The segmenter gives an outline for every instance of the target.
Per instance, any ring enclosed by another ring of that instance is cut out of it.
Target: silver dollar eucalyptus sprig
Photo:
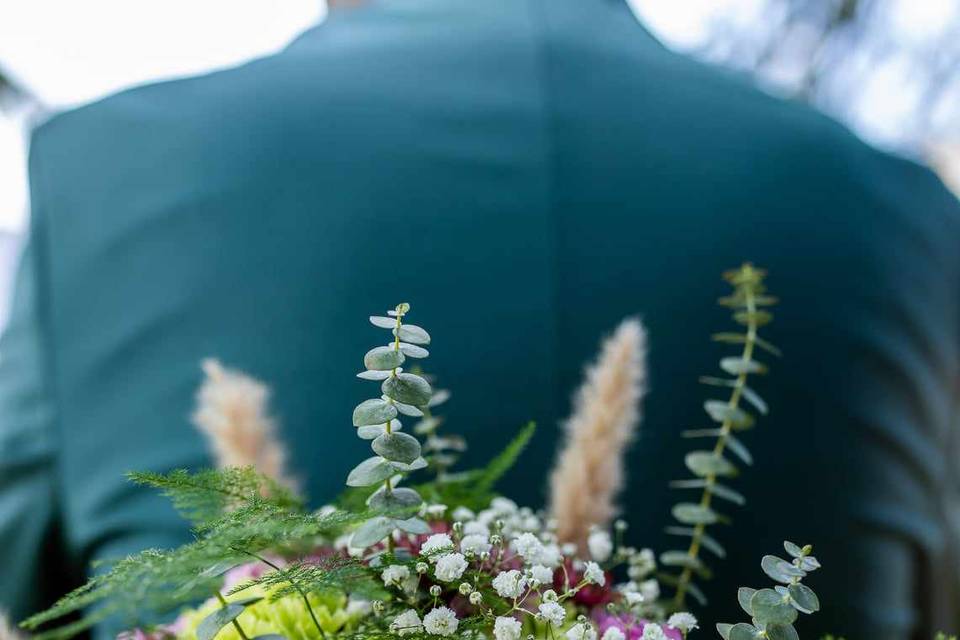
[[[370,316],[370,322],[376,327],[392,330],[393,340],[389,345],[372,348],[364,357],[365,371],[358,374],[359,378],[381,382],[381,397],[363,401],[353,411],[353,423],[360,438],[372,441],[371,448],[376,455],[363,461],[349,473],[346,484],[352,487],[367,487],[382,485],[368,499],[367,506],[385,514],[370,518],[357,529],[351,540],[351,546],[364,549],[385,539],[392,548],[392,534],[396,529],[415,534],[427,534],[430,530],[427,523],[416,517],[397,517],[393,515],[408,512],[422,504],[423,500],[415,490],[397,486],[403,475],[428,466],[422,455],[420,442],[413,436],[403,433],[399,415],[421,418],[433,394],[430,384],[421,376],[403,371],[402,366],[408,358],[426,358],[430,353],[422,346],[430,343],[430,335],[420,327],[402,322],[410,309],[410,304],[400,303],[385,316]]]
[[[764,308],[776,304],[776,299],[768,295],[763,283],[766,272],[746,262],[740,268],[724,273],[724,278],[734,289],[732,294],[719,300],[720,305],[732,308],[734,321],[743,327],[742,332],[715,333],[713,341],[742,345],[741,355],[721,358],[719,366],[728,377],[704,377],[699,381],[711,386],[729,389],[728,399],[709,399],[704,404],[705,413],[717,424],[714,428],[689,430],[682,433],[685,438],[715,438],[712,448],[690,451],[685,458],[685,464],[695,478],[670,482],[673,488],[685,490],[694,489],[701,493],[698,502],[681,502],[673,506],[672,514],[681,526],[668,526],[667,533],[691,538],[686,550],[667,551],[661,555],[661,565],[679,568],[679,574],[661,573],[659,578],[676,589],[672,605],[677,611],[686,608],[686,595],[690,594],[702,604],[706,604],[706,597],[693,579],[695,575],[706,580],[712,573],[700,556],[701,549],[706,549],[721,559],[727,554],[718,541],[706,533],[707,526],[730,520],[716,510],[714,503],[716,498],[741,506],[746,502],[743,495],[719,480],[739,475],[738,465],[726,455],[728,451],[743,465],[752,465],[753,459],[748,449],[734,433],[744,432],[755,424],[755,418],[745,405],[764,415],[768,412],[767,404],[747,383],[750,376],[766,374],[767,367],[756,359],[756,350],[761,349],[772,355],[780,355],[779,350],[758,335],[759,328],[772,320],[772,314]]]
[[[819,610],[820,604],[816,593],[801,582],[806,575],[822,566],[812,554],[812,545],[801,546],[785,540],[784,548],[791,557],[790,561],[771,555],[763,556],[761,566],[765,574],[778,583],[774,588],[754,589],[742,586],[738,591],[738,600],[741,607],[752,618],[752,623],[717,624],[717,629],[724,640],[800,640],[794,625],[799,613],[811,614]]]

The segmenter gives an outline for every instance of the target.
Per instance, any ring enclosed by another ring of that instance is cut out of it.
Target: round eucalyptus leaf
[[[391,403],[382,399],[369,399],[358,405],[354,410],[352,419],[353,425],[358,427],[379,424],[385,424],[397,416],[398,412],[397,408]]]
[[[354,533],[351,538],[350,546],[356,548],[366,548],[382,540],[392,533],[395,528],[395,521],[388,517],[374,517],[363,523]]]
[[[384,486],[369,497],[366,504],[372,509],[381,510],[398,510],[417,506],[423,503],[421,496],[415,490],[405,487],[395,488],[388,492]]]
[[[767,640],[799,640],[799,636],[792,624],[773,623],[766,627]]]
[[[691,525],[702,524],[715,524],[718,520],[718,514],[711,509],[702,505],[694,503],[677,503],[672,509],[672,513],[675,518],[682,523]]]
[[[746,446],[741,441],[731,434],[727,438],[726,443],[727,447],[743,462],[748,465],[753,465],[753,459],[752,455]]]
[[[758,637],[758,630],[751,625],[746,623],[737,623],[730,629],[729,640],[756,640]]]
[[[733,375],[748,374],[758,374],[765,373],[767,369],[763,364],[752,360],[746,360],[740,357],[726,357],[720,360],[720,367],[726,372]]]
[[[737,468],[731,463],[720,455],[716,454],[711,451],[693,451],[686,454],[685,459],[685,464],[691,472],[700,477],[706,477],[711,475],[728,477],[735,476],[738,472]]]
[[[429,356],[429,351],[423,347],[405,342],[401,342],[399,346],[400,350],[405,355],[412,358],[425,358]]]
[[[804,571],[812,571],[820,568],[821,566],[819,562],[815,557],[811,556],[806,556],[800,559],[800,568]]]
[[[705,607],[708,603],[708,599],[700,587],[694,582],[691,581],[687,583],[687,591],[697,602],[700,606]]]
[[[739,324],[747,326],[754,325],[761,328],[773,320],[773,314],[763,310],[751,311],[737,311],[733,316],[735,321]]]
[[[795,578],[802,577],[806,574],[791,563],[772,555],[767,555],[762,558],[761,567],[766,574],[775,581],[788,584]]]
[[[432,390],[428,382],[421,377],[409,372],[390,377],[382,383],[382,393],[399,402],[420,407],[425,406],[429,401],[432,394]]]
[[[414,433],[421,435],[428,434],[434,432],[441,423],[441,421],[437,418],[432,416],[430,417],[426,417],[414,425]]]
[[[356,377],[367,380],[381,381],[387,379],[392,375],[392,371],[368,371],[359,372]],[[396,373],[400,373],[403,368],[397,368]]]
[[[395,329],[397,323],[396,319],[391,317],[377,316],[370,316],[369,320],[374,326],[387,329]]]
[[[803,613],[812,614],[820,609],[820,605],[818,597],[814,591],[805,585],[798,583],[788,585],[789,596],[794,606]]]
[[[757,590],[747,587],[739,587],[737,595],[738,601],[741,607],[748,615],[753,616],[754,614],[750,602]]]
[[[800,558],[804,556],[802,548],[794,543],[789,541],[784,541],[783,545],[786,552],[791,556],[795,558]]]
[[[768,406],[764,400],[751,388],[747,386],[742,386],[741,391],[743,396],[750,404],[754,406],[761,415],[766,415],[768,412]]]
[[[727,623],[717,623],[716,628],[721,637],[725,640],[729,640],[731,630],[734,625]]]
[[[704,404],[704,409],[714,422],[724,423],[729,421],[732,427],[736,429],[746,429],[754,424],[754,419],[749,413],[738,407],[731,407],[728,402],[716,400],[707,400]]]
[[[660,561],[662,565],[684,568],[688,568],[700,574],[709,574],[709,570],[699,558],[693,557],[686,551],[665,551],[660,556]]]
[[[428,462],[422,457],[420,457],[409,464],[407,464],[396,462],[391,463],[395,470],[401,472],[412,472],[426,467]]]
[[[790,624],[797,618],[797,610],[782,596],[772,589],[762,589],[753,594],[750,601],[751,615],[762,624],[768,625],[772,623]]]
[[[386,428],[385,424],[380,424],[376,425],[372,425],[359,427],[357,430],[358,437],[365,440],[373,440],[386,432]],[[402,430],[402,423],[398,420],[395,419],[390,421],[391,429],[394,432]]]
[[[420,457],[421,449],[419,441],[415,437],[402,433],[385,433],[375,439],[371,445],[374,452],[388,460],[405,464],[410,464]]]
[[[379,456],[375,456],[365,460],[358,465],[350,472],[346,481],[347,486],[356,487],[362,487],[375,485],[380,483],[389,478],[397,472],[397,465],[390,462]]]
[[[364,357],[364,365],[368,370],[391,371],[403,364],[405,357],[403,351],[394,350],[392,346],[376,347],[367,352]]]
[[[419,518],[414,517],[404,520],[396,520],[395,522],[398,528],[408,533],[419,535],[424,535],[429,533],[432,531],[428,523]]]
[[[400,402],[394,402],[397,409],[401,414],[411,417],[423,417],[424,413],[418,408],[412,405],[407,404]]]
[[[244,611],[246,607],[263,599],[258,597],[231,602],[215,611],[202,620],[198,626],[196,632],[197,640],[212,640],[222,628],[231,623]]]
[[[430,344],[431,339],[427,331],[417,325],[407,324],[403,324],[398,331],[394,329],[394,335],[399,337],[401,341],[417,345],[425,345]]]
[[[450,390],[442,389],[434,390],[434,391],[428,404],[429,407],[433,407],[438,406],[446,402],[450,398],[451,394]]]
[[[711,487],[711,492],[716,496],[734,503],[742,507],[746,502],[745,496],[721,483],[714,483]]]
[[[701,543],[704,548],[708,550],[721,559],[726,557],[726,552],[722,545],[709,535],[704,532],[701,536]]]

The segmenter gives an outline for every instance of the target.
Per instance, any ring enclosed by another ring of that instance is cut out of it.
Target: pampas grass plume
[[[577,544],[581,551],[585,550],[587,537],[592,526],[607,528],[618,512],[616,499],[624,484],[624,453],[635,434],[640,418],[640,401],[646,390],[646,331],[639,320],[631,318],[623,321],[603,345],[598,361],[587,368],[584,382],[574,397],[574,413],[564,425],[565,440],[550,477],[550,514],[557,522],[557,534],[560,541]]]

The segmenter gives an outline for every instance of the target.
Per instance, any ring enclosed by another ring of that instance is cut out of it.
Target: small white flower
[[[588,537],[587,544],[590,555],[596,562],[606,562],[610,557],[613,550],[613,543],[610,534],[606,531],[597,529],[591,532]]]
[[[581,622],[576,624],[567,631],[565,635],[570,640],[596,640],[597,636],[596,632],[590,623]]]
[[[539,518],[532,514],[521,516],[517,526],[520,530],[530,532],[538,531],[542,528],[542,524]]]
[[[565,620],[566,612],[562,605],[561,605],[556,602],[544,602],[539,605],[538,610],[546,621],[556,626],[561,626]]]
[[[470,534],[463,537],[460,544],[461,551],[466,554],[478,555],[483,552],[490,551],[491,545],[486,534]]]
[[[482,593],[479,591],[473,591],[469,597],[469,602],[476,606],[480,605],[482,603],[483,599]]]
[[[554,574],[553,570],[543,565],[537,564],[530,568],[530,575],[533,580],[535,580],[541,584],[552,584]]]
[[[381,578],[385,586],[400,586],[404,580],[408,578],[410,574],[409,568],[402,565],[390,565],[381,572]]]
[[[346,609],[346,613],[351,616],[364,617],[371,613],[373,608],[371,602],[367,600],[349,598]]]
[[[641,580],[651,573],[656,569],[656,560],[653,552],[650,548],[646,548],[631,557],[628,572],[629,577],[634,580]]]
[[[541,594],[541,598],[543,602],[558,602],[558,596],[553,589],[548,589]]]
[[[584,571],[584,578],[589,582],[603,587],[605,583],[605,576],[603,571],[597,563],[591,561],[586,563]]]
[[[688,612],[678,612],[671,615],[667,621],[668,626],[679,630],[685,635],[689,633],[692,630],[698,628],[698,622],[695,616]]]
[[[516,570],[508,570],[510,571],[501,572],[493,579],[492,585],[500,596],[506,598],[517,598],[522,594],[526,586],[526,581],[520,571]]]
[[[643,582],[639,585],[639,590],[646,601],[655,601],[659,599],[660,595],[660,587],[658,581],[655,579],[651,579]]]
[[[423,515],[430,516],[430,517],[439,518],[443,516],[447,509],[447,505],[439,504],[431,504],[423,507],[422,509]]]
[[[522,633],[522,623],[518,620],[512,617],[497,617],[494,626],[494,632],[495,640],[519,640]]]
[[[450,609],[442,606],[433,609],[424,616],[423,623],[424,630],[430,634],[442,636],[451,636],[455,634],[459,623],[455,613]]]
[[[485,537],[489,535],[489,526],[478,520],[465,522],[463,530],[465,536],[474,535],[481,535]]]
[[[435,571],[436,579],[442,582],[452,582],[460,579],[468,565],[463,555],[459,553],[450,553],[439,557],[436,562]]]
[[[543,552],[540,554],[539,563],[550,568],[556,568],[562,563],[563,559],[560,547],[556,544],[548,544],[543,546]]]
[[[601,640],[625,640],[625,636],[621,630],[617,627],[613,626],[607,629],[602,636]]]
[[[657,624],[653,623],[647,623],[644,627],[642,635],[640,640],[668,640],[668,638],[661,627]]]
[[[646,601],[646,599],[641,593],[634,591],[629,591],[624,594],[627,601],[628,605],[632,607],[636,605],[640,604]]]
[[[520,535],[511,542],[511,546],[518,555],[522,556],[527,563],[538,563],[544,551],[543,544],[534,534],[528,532]]]
[[[474,512],[468,508],[463,506],[459,506],[452,513],[452,517],[454,521],[467,522],[473,520],[476,516]]]
[[[453,550],[453,542],[449,535],[442,533],[438,533],[430,536],[422,545],[420,551],[420,555],[428,557],[431,561],[435,561],[438,556],[442,554]]]
[[[390,631],[401,636],[416,634],[421,631],[422,625],[420,618],[415,610],[410,609],[396,617],[390,626]]]
[[[563,555],[572,556],[576,554],[577,548],[576,544],[572,543],[564,543],[561,547],[561,551]]]
[[[513,501],[504,497],[495,497],[490,504],[490,508],[496,513],[502,516],[515,514],[518,510],[518,505]]]

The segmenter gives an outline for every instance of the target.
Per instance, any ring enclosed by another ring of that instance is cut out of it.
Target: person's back
[[[960,379],[960,207],[925,169],[871,151],[830,120],[663,50],[639,25],[621,0],[389,0],[334,14],[279,55],[228,72],[136,89],[53,119],[35,134],[31,159],[34,223],[0,369],[2,547],[7,559],[0,598],[18,614],[39,604],[40,575],[77,576],[91,560],[179,542],[187,533],[161,499],[125,483],[124,471],[208,465],[204,444],[187,422],[202,357],[215,356],[270,383],[293,465],[316,505],[333,497],[365,450],[349,425],[349,412],[368,389],[352,376],[375,333],[364,326],[365,317],[405,300],[434,336],[430,368],[455,395],[447,412],[449,428],[471,442],[467,463],[486,459],[528,418],[541,423],[538,439],[505,485],[519,501],[538,505],[568,397],[601,336],[625,316],[641,312],[650,331],[652,387],[641,437],[632,450],[623,503],[633,542],[663,550],[678,545],[662,533],[677,495],[666,483],[684,473],[682,430],[703,424],[701,374],[710,374],[724,351],[708,341],[729,322],[713,301],[725,292],[718,273],[747,259],[770,270],[770,287],[783,299],[768,335],[785,350],[760,388],[773,410],[746,439],[758,460],[736,483],[750,501],[731,513],[734,525],[717,533],[729,556],[716,562],[703,621],[737,621],[736,586],[760,583],[759,556],[776,552],[784,537],[814,543],[826,569],[817,583],[825,609],[805,626],[877,640],[908,637],[934,620],[931,602],[953,583],[932,591],[953,542],[944,513],[958,483],[947,463]]]

